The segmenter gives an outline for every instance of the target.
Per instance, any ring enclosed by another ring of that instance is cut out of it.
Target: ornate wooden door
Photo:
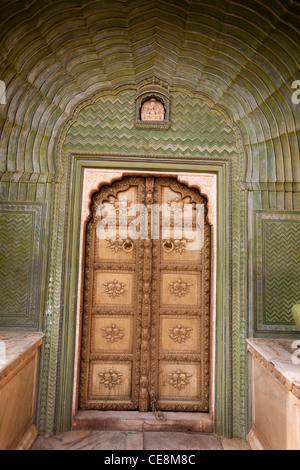
[[[207,201],[197,190],[188,188],[174,178],[126,177],[122,181],[103,188],[94,196],[92,207],[93,216],[87,226],[86,255],[80,391],[80,408],[85,409],[120,409],[146,411],[150,409],[164,410],[209,411],[210,259],[210,227],[206,220]],[[188,206],[189,223],[183,234],[178,231],[176,222]],[[196,239],[195,232],[200,213],[198,207],[202,208],[203,220],[202,235]],[[111,230],[109,222],[116,222],[117,231],[108,231],[103,219]],[[139,227],[139,235],[127,231],[132,227]],[[131,211],[135,204],[140,204],[138,215]],[[165,220],[169,215],[169,223],[165,227]],[[163,208],[164,212],[159,211],[158,207]]]

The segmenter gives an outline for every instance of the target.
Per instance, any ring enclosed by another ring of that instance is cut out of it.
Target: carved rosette
[[[177,253],[182,254],[186,252],[188,243],[191,243],[193,240],[188,239],[184,238],[176,240],[173,241],[174,245],[174,249]]]
[[[192,284],[185,282],[180,279],[176,281],[169,284],[169,291],[174,295],[179,298],[183,297],[187,294],[188,294],[192,285]]]
[[[105,293],[106,293],[111,297],[115,298],[120,296],[124,294],[126,291],[126,285],[122,283],[115,279],[115,280],[105,283],[104,282],[105,289]]]
[[[117,340],[122,340],[125,335],[124,330],[123,328],[119,328],[116,324],[112,323],[111,325],[105,328],[101,328],[101,329],[104,333],[103,334],[103,339],[104,337],[107,341],[108,342],[113,343],[119,341]]]
[[[100,384],[104,384],[105,388],[107,388],[111,389],[119,385],[123,382],[123,374],[117,372],[112,369],[109,370],[109,371],[97,374],[100,379]]]
[[[169,328],[169,332],[170,330],[169,336],[172,340],[181,344],[186,342],[190,337],[190,333],[194,329],[185,327],[183,325],[179,324],[173,328]]]
[[[181,369],[178,369],[172,373],[168,374],[168,381],[171,385],[179,390],[181,390],[185,388],[190,382],[189,381],[190,377],[193,375],[182,371]]]

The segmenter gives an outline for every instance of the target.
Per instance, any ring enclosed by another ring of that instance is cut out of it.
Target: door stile
[[[159,302],[158,269],[160,265],[159,252],[159,247],[161,236],[161,213],[159,211],[153,213],[152,222],[152,231],[153,235],[152,246],[152,272],[151,295],[151,306],[152,312],[151,316],[150,335],[151,338],[150,343],[151,347],[150,354],[149,379],[149,394],[151,398],[151,408],[155,413],[158,390],[158,349],[159,327],[159,314],[158,316]],[[154,181],[154,193],[153,202],[158,208],[160,204],[160,189],[157,184],[157,180]]]
[[[154,191],[154,177],[148,177],[145,182],[146,196],[146,202],[147,218],[146,223],[148,223],[148,238],[144,240],[144,255],[143,278],[142,311],[142,330],[141,353],[141,366],[140,389],[140,393],[139,412],[147,412],[149,408],[149,378],[150,356],[150,345],[151,323],[151,295],[152,273],[152,250],[151,227],[151,215]]]
[[[84,301],[84,307],[82,337],[81,366],[80,398],[80,404],[82,408],[88,394],[88,382],[90,363],[90,356],[91,340],[90,336],[91,326],[91,303]],[[86,252],[85,254],[86,258],[85,273],[85,299],[89,298],[92,296],[94,277],[93,262],[95,254],[95,235],[94,226],[96,225],[96,221],[91,220],[89,224],[87,230]]]

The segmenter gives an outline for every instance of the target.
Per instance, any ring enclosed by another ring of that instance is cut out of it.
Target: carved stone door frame
[[[85,249],[86,227],[88,221],[91,215],[90,209],[92,197],[103,185],[111,185],[113,182],[122,180],[126,176],[140,176],[147,177],[151,176],[162,177],[176,177],[177,181],[185,184],[190,188],[197,188],[201,194],[207,197],[208,203],[208,220],[211,225],[211,304],[210,345],[211,343],[210,355],[210,397],[209,414],[211,422],[214,422],[215,402],[215,364],[216,356],[215,352],[216,318],[216,270],[217,248],[217,175],[213,173],[185,173],[142,171],[120,170],[110,170],[94,168],[84,168],[82,176],[83,185],[82,192],[80,227],[79,256],[79,268],[77,296],[76,334],[75,361],[73,389],[72,417],[74,423],[78,410],[78,400],[80,365],[81,333],[81,326],[83,309],[84,279],[84,255]]]

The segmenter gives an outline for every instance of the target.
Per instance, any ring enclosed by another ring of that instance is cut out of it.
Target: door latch
[[[164,413],[161,411],[156,410],[156,397],[153,391],[149,391],[150,401],[152,411],[154,414],[158,422],[164,422],[166,419]]]

